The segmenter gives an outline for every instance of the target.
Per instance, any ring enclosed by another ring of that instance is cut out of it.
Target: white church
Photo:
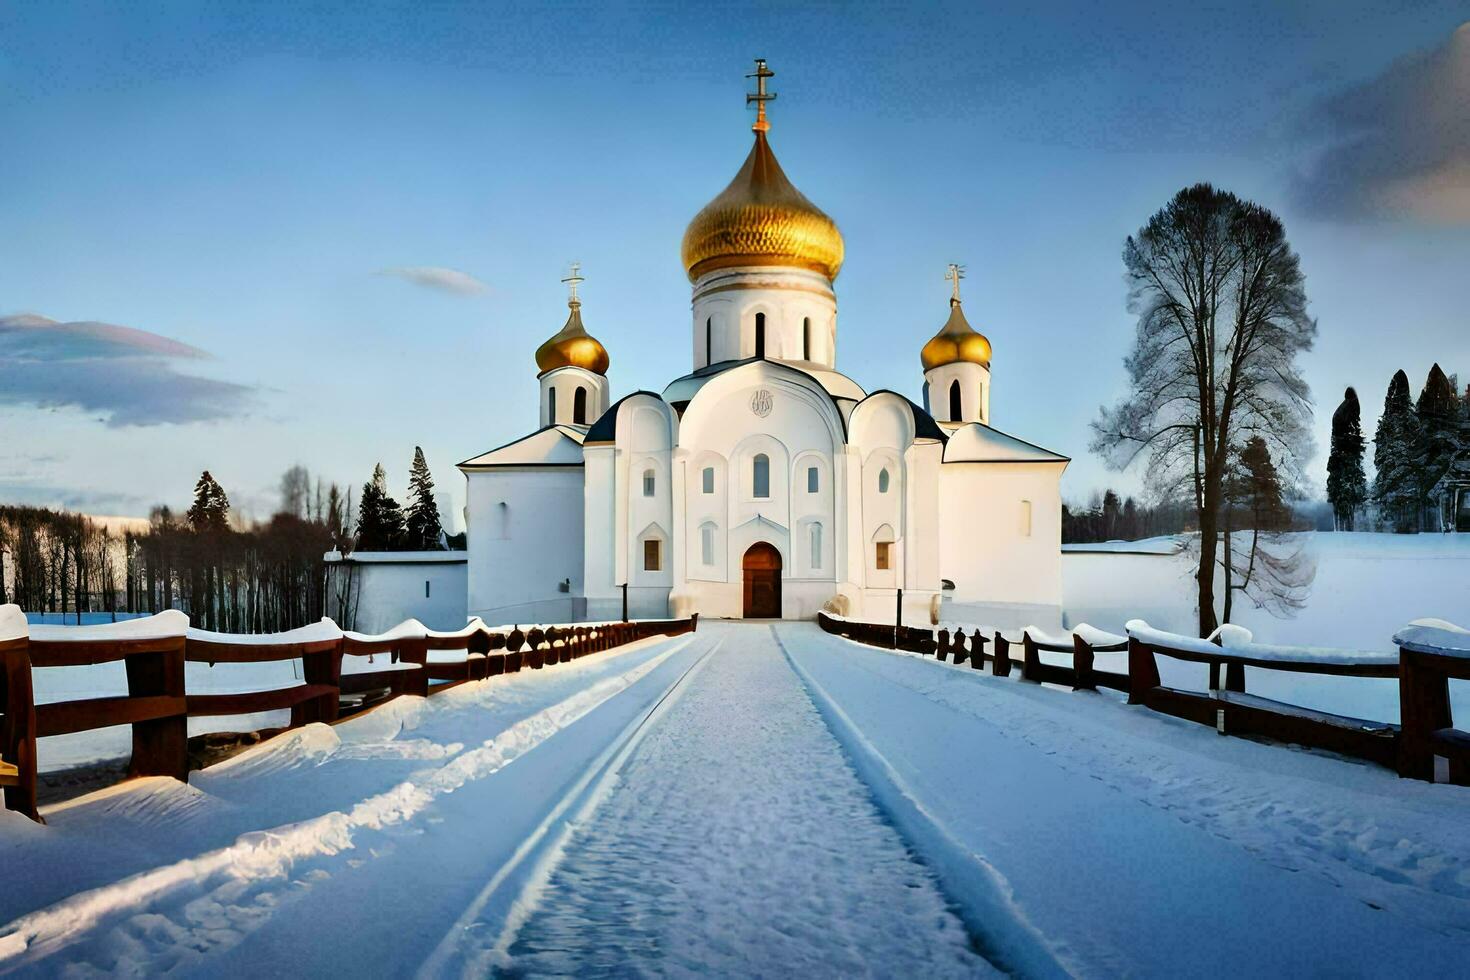
[[[681,258],[692,285],[691,371],[658,391],[635,391],[615,401],[608,381],[609,353],[585,328],[574,268],[567,322],[534,353],[540,381],[539,427],[525,437],[460,463],[467,480],[467,611],[491,624],[616,619],[627,600],[629,615],[805,619],[820,609],[891,622],[899,601],[911,623],[942,617],[1006,625],[1060,620],[1060,480],[1068,460],[991,426],[991,345],[964,317],[956,266],[947,319],[921,349],[924,407],[890,390],[869,391],[837,370],[837,280],[846,247],[836,224],[788,181],[768,140],[766,65],[757,61],[753,147],[734,179],[688,224]]]

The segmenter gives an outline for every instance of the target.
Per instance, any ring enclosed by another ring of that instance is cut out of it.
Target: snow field
[[[778,628],[791,657],[846,718],[838,731],[851,752],[896,775],[895,790],[919,819],[900,822],[921,855],[950,855],[931,861],[963,909],[977,901],[992,923],[1027,929],[1068,972],[1081,974],[1262,975],[1398,973],[1410,966],[1422,976],[1460,976],[1470,955],[1470,793],[1463,788],[1406,782],[1377,767],[1217,735],[1208,729],[1124,705],[1105,694],[1075,694],[988,675],[908,654],[883,652],[795,625]],[[1016,908],[1010,920],[993,914],[1002,900]],[[968,877],[956,852],[981,871]]]

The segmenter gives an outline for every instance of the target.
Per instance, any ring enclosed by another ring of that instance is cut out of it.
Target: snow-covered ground
[[[1378,767],[1230,738],[1095,694],[1073,694],[848,642],[805,624],[704,624],[695,636],[654,640],[559,667],[475,682],[426,700],[407,698],[333,727],[316,725],[280,736],[182,784],[143,779],[45,810],[47,826],[0,814],[0,972],[153,973],[170,969],[227,976],[580,973],[658,975],[709,972],[917,975],[1010,971],[1030,975],[1461,974],[1470,958],[1470,789],[1402,781]]]
[[[1309,533],[1302,536],[1318,570],[1306,607],[1292,618],[1278,619],[1237,597],[1234,620],[1250,629],[1258,642],[1392,652],[1392,636],[1415,618],[1433,617],[1470,627],[1470,535],[1358,533]],[[1084,623],[1119,633],[1129,619],[1142,618],[1155,628],[1197,636],[1193,573],[1188,555],[1171,555],[1172,537],[1144,541],[1075,546],[1079,549],[1108,549],[1101,554],[1067,550],[1063,556],[1064,614],[1068,626]],[[1392,680],[1320,677],[1247,670],[1248,692],[1351,716],[1395,723],[1399,717],[1397,682]],[[1165,683],[1196,690],[1205,685],[1206,668],[1164,660],[1160,662]],[[1451,692],[1458,716],[1470,723],[1470,685],[1452,681]],[[1124,671],[1127,658],[1123,654],[1099,657],[1099,668]]]

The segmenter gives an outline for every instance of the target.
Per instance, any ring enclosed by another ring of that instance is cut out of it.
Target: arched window
[[[713,364],[712,333],[712,316],[706,320],[706,365]]]
[[[753,497],[758,498],[768,498],[770,494],[770,464],[768,456],[764,454],[759,454],[754,457],[753,464]]]
[[[803,359],[810,361],[812,358],[812,347],[811,322],[810,318],[803,318]]]
[[[888,469],[884,468],[880,472],[878,476],[878,492],[885,494],[889,492],[890,482],[890,477]]]
[[[979,383],[976,389],[977,413],[982,423],[988,424],[988,418],[985,412],[985,388],[983,383]]]
[[[815,493],[819,492],[820,486],[820,479],[819,468],[815,466],[809,466],[807,470],[807,493]]]
[[[714,558],[715,526],[709,522],[701,526],[701,563],[705,566],[714,566]]]
[[[765,358],[765,344],[766,318],[764,313],[757,313],[755,317],[755,337],[754,335],[755,349],[754,356],[757,358]]]
[[[656,479],[654,470],[650,468],[645,470],[643,474],[643,496],[647,497],[651,497],[655,496]]]
[[[705,494],[713,494],[715,491],[715,471],[713,467],[708,466],[703,468],[702,473],[702,492]]]
[[[822,527],[820,523],[813,523],[810,529],[811,569],[818,570],[822,567]]]
[[[961,388],[958,380],[953,380],[949,390],[949,421],[958,421],[963,417],[962,406]]]
[[[553,387],[548,389],[548,424],[555,424],[557,420],[556,415],[556,389]]]
[[[576,424],[587,424],[587,392],[586,388],[582,386],[578,386],[575,391],[574,396],[574,401],[573,422]]]

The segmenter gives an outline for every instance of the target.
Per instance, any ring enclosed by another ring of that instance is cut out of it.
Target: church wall
[[[1065,463],[947,463],[940,467],[940,574],[957,586],[944,612],[946,618],[1002,627],[1059,626],[1062,598],[1060,536],[1060,479]]]
[[[540,426],[545,427],[552,424],[592,424],[607,409],[610,388],[607,378],[577,367],[562,367],[540,376]],[[586,390],[586,409],[582,423],[575,423],[575,398],[578,387]],[[551,412],[553,399],[549,393],[554,390],[555,413],[553,418]]]
[[[957,362],[938,367],[926,372],[925,408],[938,422],[990,422],[990,372],[983,365],[967,362]],[[955,380],[960,384],[961,414],[957,417],[950,414],[950,388]]]
[[[836,362],[836,302],[829,282],[821,275],[803,270],[755,267],[751,268],[717,270],[702,277],[694,289],[693,318],[694,367],[702,367],[711,362],[749,358],[756,355],[756,314],[765,314],[765,357],[769,359],[809,360],[832,368]],[[706,348],[707,331],[713,342]]]
[[[521,622],[556,622],[580,618],[582,612],[584,517],[583,467],[512,467],[467,473],[468,514],[468,615],[479,615],[490,625]],[[566,592],[559,585],[569,579]]]

